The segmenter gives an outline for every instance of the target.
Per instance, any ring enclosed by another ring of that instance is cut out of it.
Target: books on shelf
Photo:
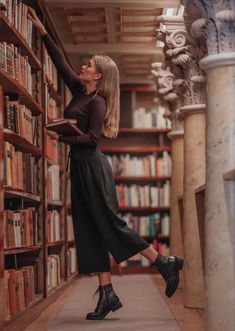
[[[68,259],[68,263],[67,274],[68,276],[76,272],[77,266],[77,261],[76,248],[74,247],[70,247],[67,252]]]
[[[51,97],[49,92],[48,90],[48,86],[49,85],[45,84],[45,115],[47,123],[56,119],[59,117],[59,107],[58,107],[55,99]]]
[[[61,135],[68,136],[72,136],[83,135],[83,132],[76,126],[77,120],[67,119],[57,119],[59,120],[55,120],[47,124],[46,128],[49,130],[51,130]]]
[[[60,200],[60,169],[58,164],[56,164],[48,167],[48,171],[47,190],[47,195],[48,199],[55,200]]]
[[[39,217],[38,213],[34,207],[18,210],[5,210],[3,214],[4,238],[4,248],[23,247],[31,246],[32,245],[36,245],[40,243],[42,239],[40,234],[41,234],[39,221]]]
[[[57,92],[58,88],[58,75],[57,70],[49,55],[48,54],[47,50],[45,48],[45,59],[44,68],[45,74],[47,78],[49,84],[53,86],[53,87]]]
[[[141,107],[137,108],[133,113],[133,127],[136,128],[150,128],[167,129],[171,128],[171,124],[170,120],[164,117],[164,114],[166,110],[163,106],[158,106],[158,108],[153,108],[150,110],[145,109],[147,108]]]
[[[158,153],[154,153],[141,157],[137,156],[133,156],[127,153],[119,155],[115,155],[105,154],[113,170],[114,175],[123,176],[171,176],[171,159],[170,155],[166,150],[160,154],[163,156],[159,156]]]
[[[61,221],[60,213],[56,210],[51,210],[53,211],[47,211],[47,239],[48,243],[57,241],[62,240]]]
[[[73,216],[69,215],[67,217],[67,240],[69,241],[74,240],[74,231],[72,217]]]
[[[57,139],[54,139],[48,135],[46,137],[46,154],[49,159],[56,163],[60,162],[59,161],[59,144]]]
[[[61,282],[61,276],[60,271],[61,265],[60,260],[60,256],[55,254],[49,254],[48,256],[48,260],[47,265],[48,275],[47,282],[48,290],[55,289]]]
[[[157,186],[143,185],[135,185],[137,184],[128,185],[120,184],[116,186],[117,193],[119,201],[119,206],[122,207],[170,207],[170,183],[167,179],[163,184]]]

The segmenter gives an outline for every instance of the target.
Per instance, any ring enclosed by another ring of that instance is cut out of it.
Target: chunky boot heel
[[[182,270],[184,262],[184,260],[180,258],[172,256],[163,256],[159,253],[156,259],[151,265],[155,270],[159,271],[159,272],[163,277],[166,283],[166,288],[165,292],[166,296],[171,297],[175,292],[178,286],[179,282],[179,270]]]
[[[123,307],[122,303],[120,301],[115,305],[116,306],[112,308],[112,310],[113,312]]]
[[[95,311],[93,312],[88,313],[86,317],[87,320],[100,320],[104,319],[107,314],[112,311],[114,312],[115,311],[119,309],[123,306],[118,297],[114,291],[112,287],[112,284],[108,284],[103,286],[99,286],[95,294],[99,292],[99,299]]]

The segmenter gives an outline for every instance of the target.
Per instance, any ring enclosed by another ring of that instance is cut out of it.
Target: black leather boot
[[[107,314],[111,311],[113,311],[113,312],[117,310],[123,306],[113,289],[112,284],[108,284],[103,286],[99,286],[95,294],[99,291],[99,299],[95,311],[93,312],[88,313],[86,317],[87,320],[100,320],[104,319]]]
[[[177,288],[179,283],[179,270],[183,269],[184,260],[173,256],[163,256],[159,254],[156,259],[151,265],[152,267],[158,271],[162,275],[165,280],[166,284],[166,288],[165,292],[166,296],[170,297],[173,295]]]

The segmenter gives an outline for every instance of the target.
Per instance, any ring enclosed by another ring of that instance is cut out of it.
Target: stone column
[[[165,52],[169,62],[172,64],[171,71],[175,74],[177,78],[174,82],[174,86],[177,90],[182,102],[180,112],[184,118],[184,194],[183,192],[184,202],[183,236],[185,260],[184,271],[184,306],[194,308],[204,308],[204,286],[202,257],[195,199],[195,189],[202,185],[205,181],[205,97],[204,93],[205,87],[205,78],[200,69],[198,63],[205,51],[201,44],[188,33],[185,26],[181,26],[180,30],[169,31],[173,23],[168,24],[169,20],[174,20],[174,17],[162,17],[157,18],[165,24],[166,44],[168,49]]]
[[[206,331],[218,331],[222,330],[235,331],[235,263],[234,259],[235,247],[234,229],[235,223],[235,216],[234,207],[232,215],[228,213],[224,187],[223,176],[225,172],[235,168],[235,1],[214,1],[213,6],[207,1],[191,1],[201,10],[203,17],[194,22],[191,30],[193,35],[198,36],[205,35],[207,42],[208,56],[200,61],[200,65],[206,73],[207,81],[206,158],[206,190],[205,207],[206,211],[205,220],[205,244],[206,248],[205,261],[206,307]],[[234,188],[234,182],[232,182],[233,188],[231,195],[226,197],[235,203]]]
[[[165,67],[162,63],[153,63],[152,66],[153,70],[152,71],[157,87],[157,95],[167,104],[168,110],[167,116],[171,119],[172,129],[168,135],[171,140],[171,154],[172,164],[171,187],[171,212],[170,235],[170,254],[176,256],[183,257],[183,243],[181,225],[178,204],[178,197],[183,194],[183,137],[184,133],[183,128],[183,122],[178,110],[178,97],[173,88],[174,75],[170,71],[169,67]]]

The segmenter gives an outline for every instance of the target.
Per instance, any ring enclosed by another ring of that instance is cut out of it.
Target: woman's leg
[[[99,285],[102,286],[106,285],[111,283],[111,272],[98,272]]]
[[[150,262],[154,262],[156,259],[158,255],[158,252],[151,246],[149,246],[149,247],[141,251],[140,250],[140,254],[147,258]]]

